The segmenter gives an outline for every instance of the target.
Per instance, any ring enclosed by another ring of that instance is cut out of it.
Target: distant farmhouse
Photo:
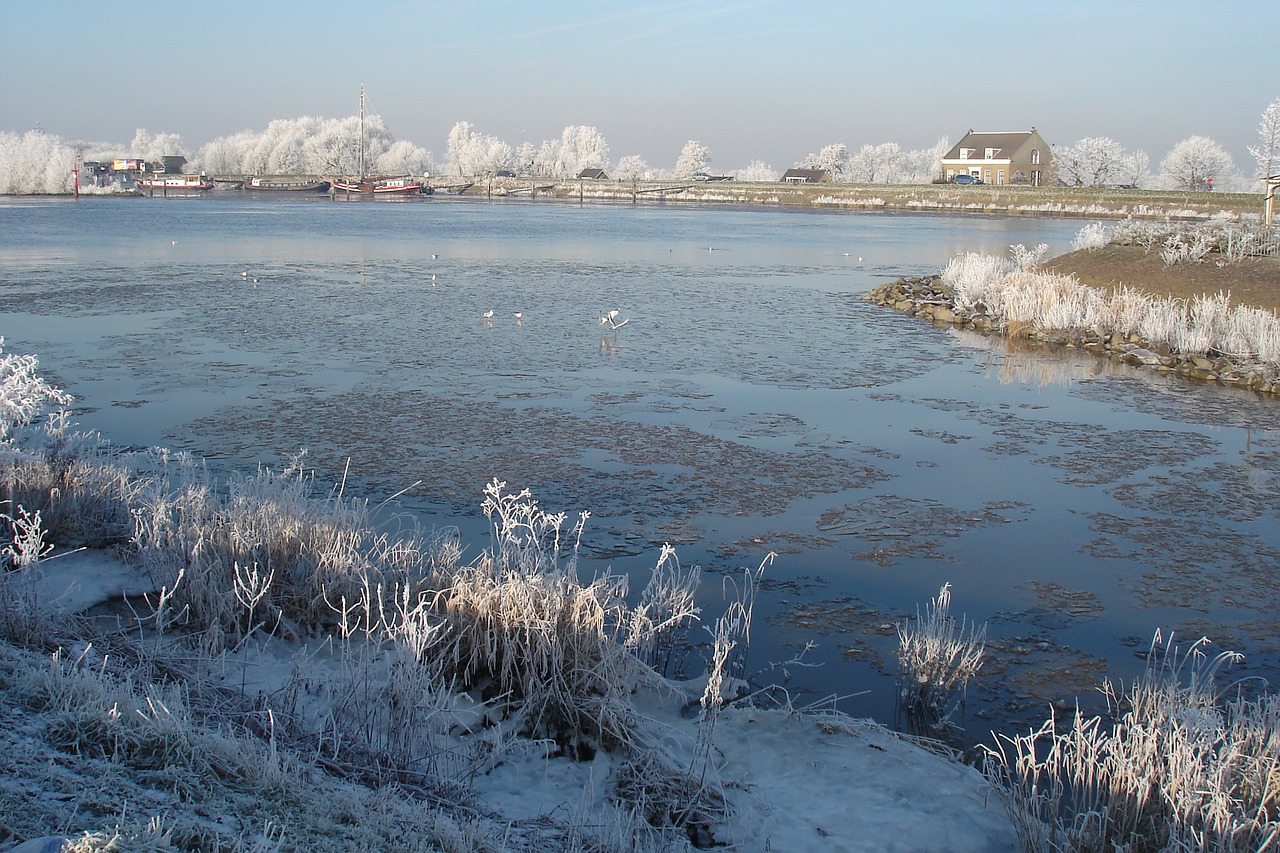
[[[809,169],[793,168],[787,170],[782,177],[783,182],[792,184],[830,182],[830,176],[827,170],[819,169]]]
[[[599,180],[608,180],[608,176],[604,169],[597,168],[586,168],[581,170],[577,177],[578,179]]]
[[[1051,149],[1033,127],[1027,132],[976,132],[970,129],[964,136],[941,160],[942,177],[949,182],[958,175],[969,175],[987,184],[1043,185],[1050,175]]]

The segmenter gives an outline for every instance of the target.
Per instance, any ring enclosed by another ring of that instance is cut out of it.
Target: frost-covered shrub
[[[71,401],[70,395],[50,385],[37,374],[38,360],[34,355],[18,355],[3,352],[4,339],[0,336],[0,446],[9,440],[14,429],[31,424],[49,404],[68,405]]]
[[[141,482],[139,474],[130,464],[126,456],[96,434],[67,432],[68,413],[63,409],[40,429],[23,432],[9,457],[0,463],[0,480],[4,496],[11,504],[41,514],[51,539],[60,547],[103,547],[125,542],[131,534],[133,501]]]
[[[1110,240],[1110,235],[1107,227],[1101,223],[1091,223],[1082,228],[1072,241],[1071,245],[1074,250],[1096,250],[1105,247]]]
[[[1049,247],[1047,243],[1040,243],[1032,249],[1027,248],[1024,244],[1014,244],[1009,247],[1010,255],[1016,269],[1025,270],[1035,266],[1047,254]]]
[[[1126,691],[1109,681],[1103,685],[1111,721],[1078,715],[1064,728],[1052,716],[1039,729],[1023,736],[998,735],[985,770],[1002,796],[1026,851],[1070,850],[1235,851],[1269,849],[1280,835],[1280,821],[1275,804],[1280,774],[1280,698],[1270,693],[1257,699],[1229,698],[1215,683],[1216,675],[1240,656],[1226,652],[1210,658],[1203,653],[1207,640],[1198,641],[1184,654],[1170,644],[1161,651],[1157,633],[1145,674]]]
[[[909,720],[928,729],[945,722],[963,694],[968,682],[981,668],[985,650],[985,628],[967,624],[963,616],[958,623],[950,614],[950,584],[945,584],[923,613],[898,625],[899,701]]]
[[[164,477],[152,480],[139,496],[131,550],[162,590],[168,618],[203,626],[217,626],[235,638],[260,627],[291,632],[313,627],[336,625],[341,613],[359,607],[365,620],[376,624],[385,602],[393,598],[400,586],[421,586],[435,556],[412,536],[400,537],[375,529],[367,502],[333,493],[323,498],[313,494],[314,481],[302,467],[300,455],[279,473],[264,468],[255,477],[232,476],[221,493],[193,460],[176,454]]]
[[[494,545],[476,560],[453,571],[431,605],[446,625],[440,640],[424,648],[424,659],[439,675],[460,689],[480,689],[485,697],[513,702],[530,736],[550,738],[575,754],[587,754],[599,747],[613,749],[633,741],[633,711],[627,696],[646,672],[636,654],[695,616],[691,597],[697,582],[696,574],[675,574],[651,584],[638,608],[626,606],[627,581],[609,573],[583,584],[576,575],[577,543],[586,520],[585,513],[569,533],[573,544],[562,542],[563,514],[546,514],[527,492],[504,493],[505,483],[494,480],[486,488],[485,512],[494,524]],[[660,559],[656,573],[663,574],[665,561]]]

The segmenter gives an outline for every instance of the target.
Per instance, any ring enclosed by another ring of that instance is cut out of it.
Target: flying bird
[[[612,330],[616,331],[625,325],[629,322],[629,318],[623,320],[619,323],[616,319],[620,313],[620,309],[613,309],[603,315],[599,319],[601,326],[607,326]]]

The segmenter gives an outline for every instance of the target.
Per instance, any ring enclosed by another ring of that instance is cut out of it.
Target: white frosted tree
[[[778,172],[770,166],[759,160],[754,160],[745,168],[738,171],[736,175],[737,180],[751,182],[777,182],[780,176]]]
[[[571,176],[577,175],[584,169],[607,169],[609,165],[609,147],[604,137],[597,128],[588,126],[569,126],[564,129],[561,139],[562,157],[566,165],[567,174]]]
[[[377,157],[375,165],[378,172],[389,175],[430,174],[433,169],[432,155],[424,149],[406,140],[397,140],[390,145],[387,150]]]
[[[1256,180],[1265,182],[1266,178],[1280,175],[1280,98],[1276,98],[1263,112],[1258,130],[1260,141],[1259,145],[1248,147],[1248,151],[1255,159],[1257,163]]]
[[[538,149],[532,142],[525,141],[520,144],[515,151],[512,165],[517,174],[525,176],[530,176],[535,174]]]
[[[1124,186],[1137,187],[1147,187],[1150,183],[1151,179],[1149,155],[1141,150],[1136,150],[1123,157],[1116,173],[1116,183]]]
[[[942,175],[941,160],[951,148],[949,137],[943,136],[931,147],[909,151],[903,156],[899,181],[905,183],[928,183]]]
[[[903,152],[898,144],[890,142],[877,145],[865,144],[854,154],[849,157],[848,180],[863,183],[893,183],[898,181],[903,169]]]
[[[129,156],[142,159],[148,162],[159,162],[166,155],[190,156],[190,152],[186,147],[180,135],[167,133],[152,134],[143,128],[138,128],[129,149]]]
[[[649,171],[648,165],[644,159],[636,155],[629,155],[621,157],[614,171],[614,176],[623,180],[638,180],[647,178]]]
[[[55,135],[36,130],[20,135],[6,132],[0,133],[0,194],[56,194],[70,192],[72,185],[72,170],[76,168],[77,154],[75,147]]]
[[[696,140],[689,140],[684,146],[677,160],[675,168],[675,177],[680,178],[687,178],[698,172],[704,172],[708,168],[711,158],[711,150]]]
[[[1220,184],[1232,177],[1234,170],[1234,163],[1229,153],[1211,138],[1197,135],[1178,142],[1161,163],[1161,181],[1168,188],[1197,190],[1206,188],[1208,180]]]
[[[1073,145],[1061,147],[1055,150],[1053,158],[1059,179],[1070,186],[1100,187],[1117,182],[1117,174],[1123,169],[1125,154],[1123,146],[1111,138],[1098,136],[1082,138]]]
[[[448,136],[446,157],[453,172],[465,176],[475,176],[507,169],[514,162],[515,154],[510,145],[493,136],[478,133],[469,122],[461,121],[454,125]]]
[[[807,155],[800,163],[800,168],[822,170],[826,171],[832,181],[839,182],[846,180],[850,163],[850,155],[846,146],[842,143],[835,143],[826,146],[816,153]]]

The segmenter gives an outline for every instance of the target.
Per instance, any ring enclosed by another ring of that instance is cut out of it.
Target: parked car
[[[951,179],[954,184],[983,184],[982,180],[975,176],[967,174],[957,174]]]

